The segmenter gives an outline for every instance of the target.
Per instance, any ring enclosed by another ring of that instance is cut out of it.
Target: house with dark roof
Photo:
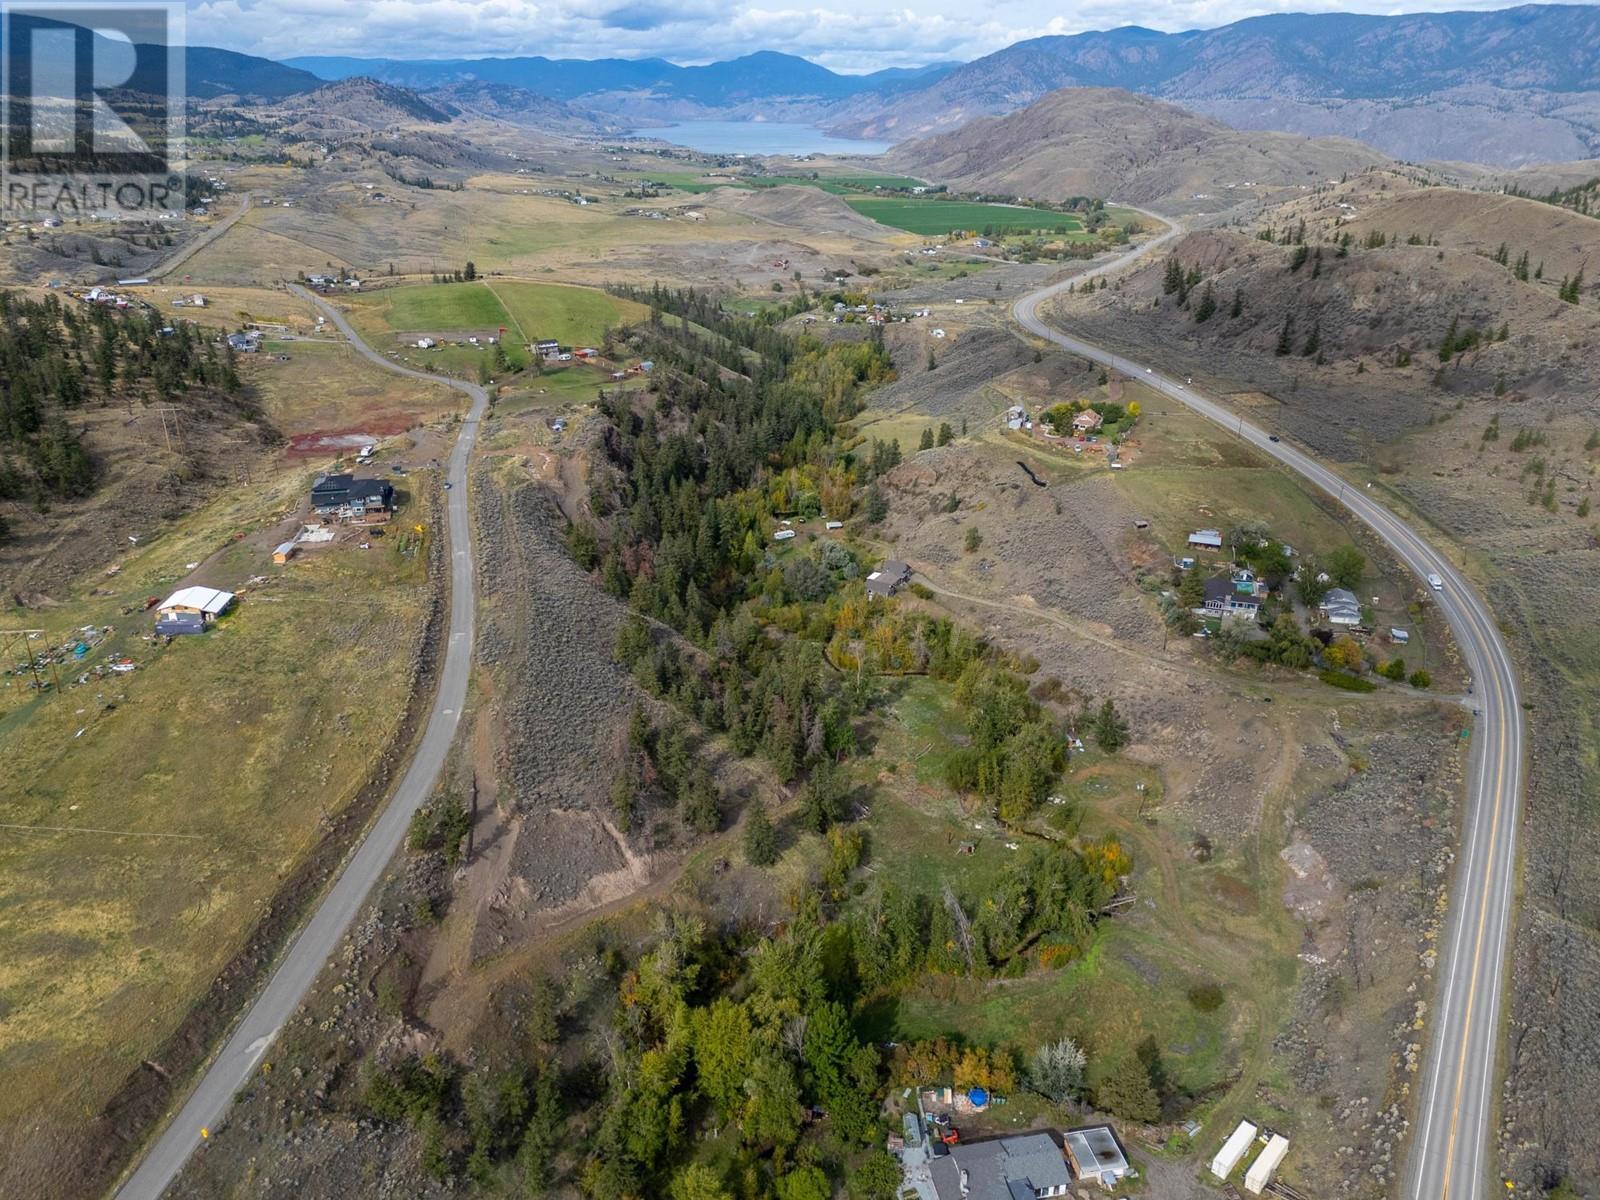
[[[1044,1197],[1067,1197],[1073,1180],[1062,1150],[1051,1135],[1041,1132],[983,1142],[963,1143],[951,1147],[949,1154],[932,1160],[930,1170],[937,1200],[1039,1200]]]
[[[1241,592],[1231,578],[1213,578],[1205,580],[1205,595],[1203,607],[1206,615],[1229,616],[1254,619],[1260,614],[1261,600],[1252,592]]]
[[[357,478],[349,474],[326,474],[318,477],[311,488],[311,504],[313,511],[320,515],[359,524],[378,524],[386,522],[392,514],[394,505],[394,488],[388,481],[375,478]]]
[[[899,588],[909,581],[912,571],[908,564],[898,560],[887,560],[879,569],[869,574],[866,581],[866,590],[869,599],[885,599],[893,596]]]

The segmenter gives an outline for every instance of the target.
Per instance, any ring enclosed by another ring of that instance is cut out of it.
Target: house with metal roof
[[[1195,549],[1221,550],[1223,544],[1222,535],[1218,530],[1196,530],[1188,536],[1188,547]]]
[[[230,608],[235,599],[234,593],[202,586],[189,586],[179,589],[158,606],[158,617],[164,620],[179,617],[197,618],[204,624],[210,624]]]
[[[1327,590],[1319,604],[1319,612],[1330,625],[1347,626],[1357,626],[1362,623],[1361,604],[1356,595],[1347,589],[1334,587]]]
[[[1073,1181],[1061,1148],[1048,1133],[1035,1133],[989,1141],[953,1145],[949,1154],[935,1159],[930,1167],[937,1200],[1031,1200],[1068,1195]]]

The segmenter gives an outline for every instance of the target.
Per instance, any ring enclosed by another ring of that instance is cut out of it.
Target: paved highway
[[[451,567],[451,594],[448,639],[432,711],[414,757],[389,802],[355,850],[339,876],[181,1108],[116,1193],[118,1200],[158,1200],[200,1144],[203,1129],[215,1129],[226,1113],[236,1092],[246,1083],[364,905],[369,892],[400,847],[413,814],[431,794],[453,741],[466,697],[473,647],[475,588],[468,508],[467,466],[488,401],[487,392],[476,385],[425,374],[393,363],[366,346],[334,308],[294,284],[289,290],[319,306],[362,354],[381,367],[431,382],[448,384],[467,394],[472,402],[448,461],[447,476],[453,487],[445,493]]]
[[[1412,1133],[1403,1196],[1409,1200],[1478,1200],[1491,1182],[1494,1096],[1503,987],[1506,975],[1524,764],[1525,724],[1514,666],[1489,608],[1449,559],[1356,483],[1348,482],[1312,456],[1278,439],[1178,380],[1053,328],[1038,315],[1042,305],[1073,282],[1121,268],[1179,232],[1171,223],[1166,234],[1110,263],[1021,298],[1013,314],[1026,331],[1133,378],[1207,418],[1266,453],[1336,499],[1377,534],[1422,581],[1436,573],[1444,586],[1429,595],[1450,625],[1475,687],[1475,717],[1460,849],[1445,928],[1438,942],[1437,988],[1429,1015],[1430,1035],[1419,1078],[1418,1111]]]

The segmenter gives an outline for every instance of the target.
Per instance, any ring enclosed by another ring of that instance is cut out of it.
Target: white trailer
[[[1260,1194],[1285,1156],[1289,1146],[1288,1139],[1279,1134],[1274,1134],[1264,1149],[1247,1171],[1244,1183],[1246,1190],[1254,1194]]]
[[[1224,1180],[1237,1165],[1256,1136],[1257,1128],[1254,1124],[1242,1119],[1211,1163],[1211,1171],[1218,1180]]]

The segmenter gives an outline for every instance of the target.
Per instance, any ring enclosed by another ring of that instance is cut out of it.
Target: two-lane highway
[[[1523,781],[1525,722],[1513,663],[1489,608],[1452,562],[1361,486],[1197,392],[1193,386],[1053,328],[1039,314],[1041,306],[1071,284],[1125,265],[1179,232],[1170,222],[1167,234],[1108,264],[1024,297],[1015,305],[1015,318],[1028,332],[1130,377],[1207,418],[1272,457],[1332,497],[1373,530],[1422,581],[1436,574],[1444,584],[1430,595],[1451,628],[1474,683],[1476,708],[1461,844],[1443,936],[1438,942],[1437,987],[1429,1017],[1431,1026],[1403,1195],[1408,1200],[1481,1200],[1493,1160],[1491,1145],[1502,994],[1506,973]]]
[[[448,635],[437,691],[422,739],[398,787],[306,925],[288,949],[266,985],[196,1085],[185,1103],[117,1192],[118,1200],[158,1200],[200,1144],[203,1130],[214,1129],[303,998],[363,906],[370,890],[400,847],[413,814],[430,796],[452,745],[466,698],[473,646],[475,607],[475,581],[471,547],[467,479],[468,464],[488,402],[487,391],[476,385],[414,371],[386,359],[364,344],[336,309],[294,284],[289,290],[320,307],[359,352],[379,366],[432,383],[444,383],[467,394],[472,402],[448,461],[446,501],[451,590]]]

